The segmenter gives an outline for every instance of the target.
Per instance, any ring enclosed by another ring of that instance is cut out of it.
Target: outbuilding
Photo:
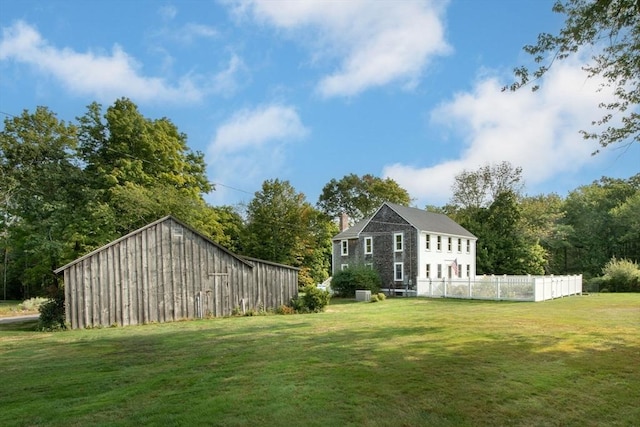
[[[228,316],[235,312],[241,313],[250,310],[273,309],[289,302],[298,295],[298,268],[237,255],[172,216],[167,216],[118,239],[79,258],[55,271],[64,275],[66,321],[73,328],[142,324],[154,322],[164,322],[195,318]]]

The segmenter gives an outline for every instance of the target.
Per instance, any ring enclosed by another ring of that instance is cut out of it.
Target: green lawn
[[[130,327],[45,333],[27,331],[24,324],[0,325],[0,426],[174,425],[274,426],[289,425],[368,426],[553,425],[574,426],[638,425],[640,411],[640,294],[602,294],[535,303],[523,303],[395,298],[378,303],[334,302],[324,314],[227,318]]]
[[[0,319],[4,317],[8,317],[24,315],[29,314],[38,314],[38,309],[25,310],[22,306],[22,301],[12,300],[0,300]]]

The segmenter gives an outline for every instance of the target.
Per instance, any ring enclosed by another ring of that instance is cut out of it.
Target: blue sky
[[[513,81],[512,68],[530,61],[521,46],[535,42],[538,33],[558,31],[563,19],[550,11],[554,0],[346,1],[265,1],[255,0],[112,1],[3,0],[0,11],[0,117],[45,105],[68,122],[85,113],[87,105],[96,100],[106,108],[121,96],[131,98],[147,118],[169,117],[188,138],[189,147],[205,153],[209,178],[218,189],[205,197],[212,205],[247,203],[265,179],[287,179],[314,204],[326,182],[351,173],[391,177],[408,190],[418,207],[446,204],[455,174],[505,160],[523,168],[526,194],[553,193],[562,194],[604,176],[626,178],[639,172],[640,147],[604,149],[597,157],[590,154],[599,147],[582,139],[577,131],[602,115],[596,106],[610,95],[596,92],[598,81],[587,79],[579,67],[589,51],[572,60],[554,64],[538,92],[502,93],[501,87]]]

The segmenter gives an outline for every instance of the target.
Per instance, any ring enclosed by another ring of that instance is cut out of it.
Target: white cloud
[[[459,93],[430,112],[432,124],[444,126],[463,142],[463,149],[458,153],[452,152],[451,159],[426,167],[396,163],[386,166],[383,171],[384,176],[393,178],[421,202],[444,204],[450,197],[450,189],[456,175],[464,169],[472,171],[485,164],[509,161],[515,166],[522,166],[526,185],[534,187],[561,174],[575,171],[589,163],[596,161],[590,154],[597,148],[595,142],[585,141],[578,132],[603,113],[596,106],[608,95],[604,92],[597,92],[599,81],[587,78],[577,61],[566,61],[555,64],[545,77],[539,90],[534,93],[525,88],[515,93],[501,91],[503,84],[495,77],[487,77],[477,82],[472,91]]]
[[[247,81],[248,69],[242,59],[233,53],[229,61],[226,69],[222,70],[212,78],[210,85],[211,91],[215,93],[228,96],[234,94],[238,89],[240,85],[239,80],[241,76]]]
[[[50,45],[34,27],[20,20],[9,27],[3,28],[0,44],[0,61],[13,61],[30,65],[42,73],[54,77],[73,93],[90,95],[102,100],[111,100],[117,97],[126,96],[142,102],[148,101],[182,103],[200,102],[205,96],[221,89],[216,80],[220,76],[185,75],[174,85],[159,77],[148,77],[141,74],[141,65],[118,45],[114,45],[110,54],[80,53],[68,48],[59,49]],[[229,69],[222,71],[222,75],[228,80]],[[232,57],[230,65],[238,61]]]
[[[356,95],[370,88],[396,83],[409,87],[416,85],[432,57],[448,53],[450,49],[445,40],[440,7],[429,1],[381,1],[353,0],[327,3],[321,0],[299,2],[299,1],[238,0],[231,1],[238,16],[250,15],[257,20],[287,31],[297,40],[309,45],[314,49],[312,56],[315,60],[332,60],[337,58],[339,65],[336,70],[322,78],[317,86],[318,92],[325,97]]]
[[[177,8],[171,5],[167,5],[160,7],[158,10],[158,14],[166,21],[174,19],[177,14]]]
[[[214,176],[213,182],[218,182],[238,188],[255,191],[264,180],[280,176],[287,157],[286,152],[287,145],[306,137],[309,131],[302,123],[296,110],[291,106],[272,104],[239,111],[218,127],[214,138],[207,151],[207,161],[210,171],[209,176]],[[218,202],[224,200],[227,189],[219,186],[211,198]]]

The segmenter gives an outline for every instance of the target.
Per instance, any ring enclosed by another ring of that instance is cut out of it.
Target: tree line
[[[44,106],[6,119],[0,137],[0,245],[3,299],[21,299],[43,294],[60,286],[52,270],[169,213],[189,224],[213,240],[239,254],[300,267],[300,286],[324,281],[330,273],[331,239],[338,231],[334,217],[345,211],[354,222],[369,216],[385,201],[408,206],[412,203],[409,193],[390,178],[350,174],[326,184],[314,206],[286,180],[266,180],[244,208],[209,205],[203,197],[215,188],[207,179],[203,153],[190,151],[186,138],[168,118],[150,119],[143,116],[134,103],[124,97],[105,109],[95,102],[73,123],[64,122]],[[574,190],[565,198],[555,195],[523,196],[522,169],[505,162],[459,173],[452,188],[452,198],[446,206],[425,208],[445,213],[478,236],[478,273],[508,274],[579,273],[595,277],[612,257],[640,260],[640,174],[627,179],[605,178]]]

